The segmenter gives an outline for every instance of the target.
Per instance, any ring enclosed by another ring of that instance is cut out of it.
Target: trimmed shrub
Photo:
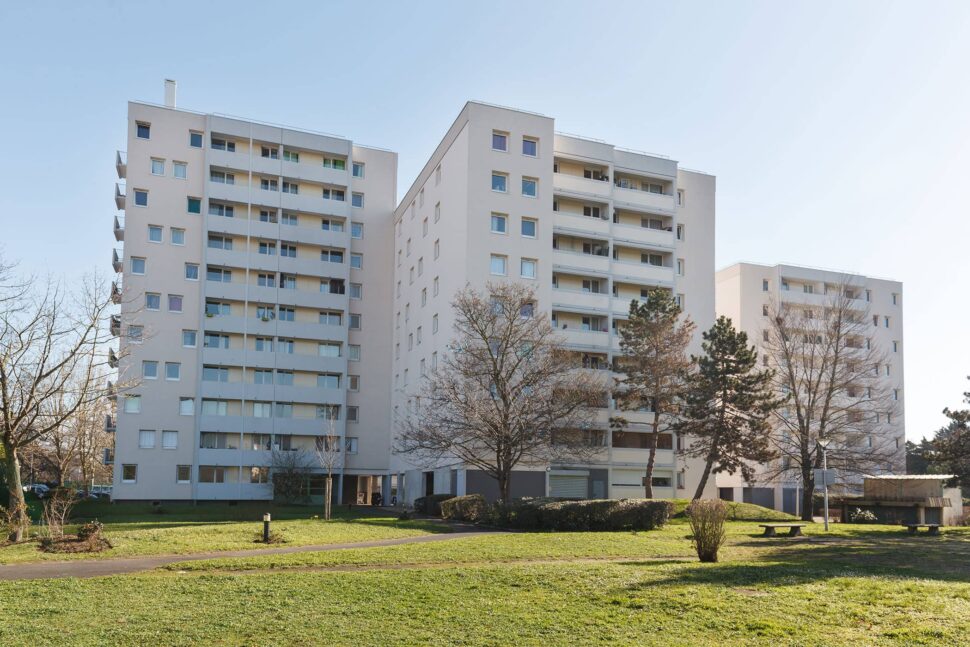
[[[434,494],[415,499],[414,504],[414,508],[415,512],[432,516],[441,516],[442,512],[441,507],[442,502],[456,497],[452,494]]]
[[[663,526],[669,518],[673,509],[672,502],[661,500],[589,500],[571,501],[542,498],[516,500],[504,505],[496,504],[492,517],[493,523],[526,530],[589,531],[651,530]]]
[[[442,517],[446,519],[476,523],[486,520],[488,517],[488,505],[484,497],[479,494],[471,494],[473,495],[458,496],[442,501],[440,505]]]

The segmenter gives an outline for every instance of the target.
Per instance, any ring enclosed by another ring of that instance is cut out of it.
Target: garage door
[[[587,497],[588,488],[586,475],[559,475],[550,475],[549,479],[550,483],[550,496],[554,497],[584,499]]]

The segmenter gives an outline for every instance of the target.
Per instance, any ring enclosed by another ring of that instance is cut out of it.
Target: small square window
[[[143,379],[153,380],[158,378],[158,362],[146,360],[142,362],[142,375]]]
[[[150,124],[141,122],[136,122],[136,134],[137,138],[146,139],[150,139]]]
[[[352,222],[351,227],[351,232],[352,238],[357,239],[362,239],[363,235],[363,224],[358,222]]]
[[[145,293],[145,306],[147,310],[160,310],[160,295],[157,293]]]
[[[199,264],[187,263],[185,265],[185,279],[188,280],[197,281],[199,278]]]
[[[141,395],[125,395],[124,412],[130,414],[137,414],[141,412]]]
[[[185,230],[180,228],[171,228],[170,232],[171,240],[171,244],[181,246],[185,244]]]
[[[537,157],[538,149],[538,140],[531,138],[523,138],[522,145],[522,154],[528,156]]]
[[[498,173],[492,172],[492,190],[498,192],[507,193],[507,184],[508,176],[502,173]]]
[[[176,179],[186,179],[187,175],[187,164],[184,162],[173,162],[173,174]]]
[[[351,283],[350,285],[349,298],[351,299],[360,300],[362,297],[362,285],[358,283]]]
[[[348,390],[354,392],[359,391],[360,379],[359,375],[348,375]]]
[[[538,180],[534,178],[522,177],[522,195],[529,197],[537,197],[537,192]]]
[[[507,216],[502,214],[492,213],[491,216],[491,232],[496,233],[505,234],[507,231]]]
[[[176,381],[180,379],[180,368],[181,364],[176,362],[165,362],[165,380]]]
[[[154,175],[164,175],[165,171],[164,169],[165,163],[163,159],[151,158],[151,173]]]
[[[364,164],[357,162],[353,162],[352,167],[352,173],[353,177],[358,178],[364,178]]]
[[[126,464],[122,466],[122,483],[136,483],[137,479],[137,465],[131,464]]]
[[[148,238],[149,242],[161,243],[163,234],[161,226],[149,225],[148,228]]]
[[[500,131],[492,131],[492,149],[497,151],[508,152],[508,134]]]
[[[155,447],[155,430],[139,430],[139,438],[138,447],[144,449],[150,449]]]
[[[352,193],[352,206],[355,207],[360,208],[364,206],[364,195],[361,193]]]
[[[203,142],[203,136],[201,132],[190,131],[190,147],[198,148],[202,148]]]
[[[168,294],[168,310],[171,312],[181,313],[183,306],[183,297],[180,295]]]
[[[179,399],[179,415],[188,416],[194,415],[194,398],[188,397],[183,397]]]
[[[506,256],[492,255],[490,261],[490,273],[493,275],[498,275],[502,276],[506,275]]]
[[[201,198],[187,197],[187,209],[189,213],[197,214],[201,213]]]
[[[146,259],[139,257],[133,257],[130,259],[131,269],[131,273],[138,275],[144,275],[146,271]]]
[[[537,221],[529,218],[523,218],[521,222],[521,236],[529,238],[536,238],[537,226]]]
[[[535,279],[537,275],[537,261],[533,259],[526,259],[524,257],[521,261],[521,277],[524,278]]]
[[[134,192],[134,201],[136,206],[148,206],[148,191],[136,189]]]
[[[361,351],[360,349],[360,345],[349,344],[348,347],[348,361],[360,361],[360,356]]]
[[[176,483],[181,484],[191,483],[191,465],[178,465],[176,469]]]
[[[351,313],[349,316],[349,329],[354,330],[361,330],[361,315]]]
[[[362,269],[362,254],[358,253],[351,253],[350,266],[353,269]]]
[[[197,346],[197,330],[182,330],[182,343],[183,347],[192,348]]]

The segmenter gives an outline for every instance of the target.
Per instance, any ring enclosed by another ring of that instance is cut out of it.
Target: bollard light
[[[264,543],[269,543],[270,537],[270,531],[271,513],[264,513],[263,518],[263,539]]]

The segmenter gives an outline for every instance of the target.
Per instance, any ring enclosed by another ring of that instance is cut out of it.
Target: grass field
[[[190,562],[143,574],[102,578],[0,582],[0,644],[90,645],[95,644],[331,645],[414,644],[511,645],[619,644],[624,645],[965,645],[970,634],[970,529],[945,529],[940,537],[910,536],[898,527],[835,525],[829,534],[812,525],[803,539],[762,538],[755,522],[730,522],[728,541],[719,564],[699,564],[692,553],[686,521],[677,517],[661,530],[638,533],[518,533],[480,536],[427,544]],[[382,531],[400,523],[388,520]]]
[[[248,503],[236,506],[175,504],[162,506],[162,514],[155,514],[149,505],[128,504],[116,505],[94,501],[81,504],[74,510],[77,520],[97,518],[105,524],[105,534],[115,547],[102,553],[81,553],[65,554],[40,552],[36,542],[0,547],[0,564],[77,559],[97,559],[159,554],[187,554],[204,552],[266,548],[265,544],[253,542],[261,532],[263,512],[269,512],[273,515],[272,530],[282,534],[288,546],[358,542],[416,536],[448,530],[439,524],[419,520],[402,522],[391,516],[371,514],[361,507],[349,512],[344,508],[335,509],[334,519],[329,522],[311,518],[319,512],[303,506],[278,506]],[[66,530],[73,532],[74,524]]]

